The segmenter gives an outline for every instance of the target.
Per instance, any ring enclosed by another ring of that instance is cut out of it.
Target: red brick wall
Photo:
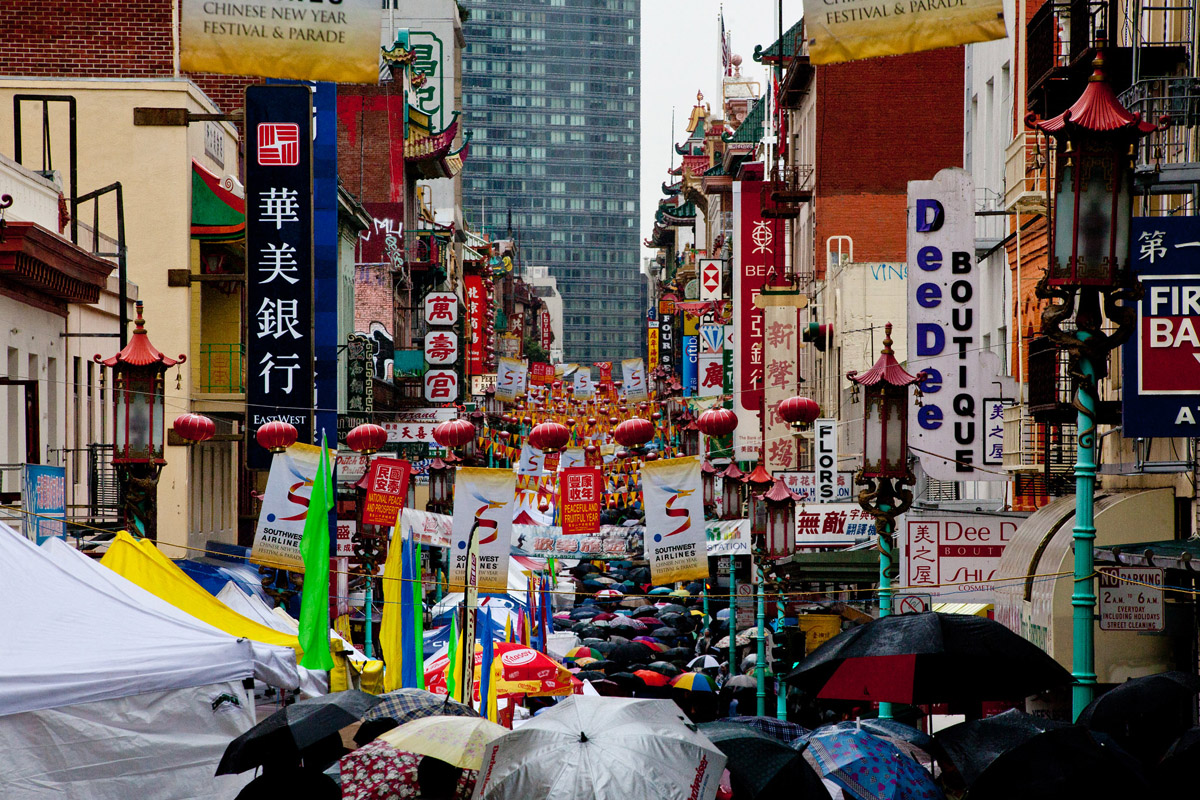
[[[339,173],[343,186],[365,203],[384,202],[399,202],[403,200],[404,181],[402,156],[403,134],[402,98],[394,92],[393,83],[375,86],[342,84],[339,88],[338,107],[338,149]]]
[[[855,261],[903,262],[905,258],[905,223],[907,182],[932,178],[943,167],[962,166],[964,59],[962,47],[936,51],[816,67],[817,98],[816,187],[815,193],[817,272],[822,275],[825,264],[825,243],[829,236],[846,235],[853,237]]]
[[[123,0],[119,2],[48,0],[2,0],[0,13],[0,76],[17,77],[161,78],[173,75],[172,0]],[[188,75],[225,113],[242,109],[244,88],[258,78],[201,73]]]

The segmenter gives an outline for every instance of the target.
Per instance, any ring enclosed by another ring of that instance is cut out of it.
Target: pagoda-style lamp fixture
[[[707,458],[703,461],[701,470],[702,474],[702,486],[703,504],[707,512],[715,508],[716,504],[715,481],[717,469]]]
[[[731,461],[727,468],[721,473],[722,481],[722,494],[720,514],[720,518],[724,520],[738,519],[741,515],[744,496],[744,475],[735,462]]]
[[[1055,168],[1050,233],[1051,264],[1037,288],[1038,298],[1052,301],[1042,310],[1041,331],[1059,348],[1070,354],[1070,373],[1076,377],[1077,407],[1076,511],[1073,532],[1074,551],[1073,616],[1073,718],[1091,702],[1095,694],[1094,637],[1095,596],[1093,559],[1097,382],[1107,375],[1108,353],[1126,341],[1137,323],[1137,303],[1141,289],[1130,270],[1134,155],[1140,139],[1168,124],[1166,116],[1154,124],[1122,107],[1106,78],[1102,53],[1095,57],[1093,74],[1079,99],[1066,111],[1050,119],[1038,121],[1031,114],[1026,124],[1055,138]],[[1073,317],[1069,331],[1061,326]]]
[[[452,500],[452,493],[454,469],[453,465],[440,458],[434,458],[428,467],[429,477],[429,499],[427,505],[427,510],[432,512],[443,513],[448,509]]]
[[[769,558],[778,559],[793,555],[795,551],[796,522],[795,507],[800,498],[788,488],[782,479],[777,478],[771,488],[760,498],[765,508],[765,537],[766,551]]]
[[[891,581],[897,574],[895,557],[895,520],[912,506],[912,491],[906,487],[915,481],[908,464],[907,448],[908,387],[919,380],[923,374],[911,375],[895,359],[891,338],[892,324],[887,322],[881,354],[873,366],[864,373],[849,371],[846,377],[863,391],[865,398],[863,429],[863,466],[855,476],[855,483],[866,487],[858,495],[858,504],[875,518],[880,553],[879,592],[880,617],[892,614],[894,592]],[[890,704],[881,704],[880,716],[890,715]]]
[[[104,360],[98,353],[94,361],[113,369],[115,431],[112,461],[118,472],[124,515],[124,524],[135,532],[152,540],[156,539],[156,507],[158,478],[165,463],[164,378],[167,369],[186,361],[185,354],[173,359],[158,351],[149,340],[142,314],[143,302],[137,301],[135,328],[127,345],[114,356]]]

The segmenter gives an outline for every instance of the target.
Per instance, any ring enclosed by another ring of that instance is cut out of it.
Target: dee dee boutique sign
[[[908,229],[907,252],[909,271],[907,370],[926,374],[919,386],[925,397],[922,405],[911,403],[908,429],[910,442],[928,475],[943,480],[1006,480],[1008,475],[999,470],[978,470],[986,461],[987,424],[984,406],[984,390],[994,393],[993,383],[999,379],[999,358],[981,347],[979,276],[975,256],[974,221],[974,186],[970,175],[960,168],[941,169],[931,181],[911,181],[908,185]]]

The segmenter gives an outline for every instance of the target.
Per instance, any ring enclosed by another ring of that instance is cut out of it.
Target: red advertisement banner
[[[464,281],[470,336],[467,353],[469,375],[477,375],[484,373],[485,347],[485,335],[486,297],[482,277],[477,275],[465,275]]]
[[[409,461],[382,457],[373,459],[367,478],[367,488],[363,507],[362,520],[364,525],[377,525],[394,526],[397,521],[397,516],[405,504],[411,468]]]
[[[600,508],[603,491],[603,480],[601,470],[594,467],[578,467],[563,470],[560,477],[561,527],[564,535],[594,534],[599,532],[600,524]]]
[[[539,362],[535,362],[530,365],[530,384],[536,386],[545,386],[553,383],[555,373],[553,365]]]

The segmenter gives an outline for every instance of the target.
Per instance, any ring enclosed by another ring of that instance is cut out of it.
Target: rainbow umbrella
[[[690,691],[711,692],[716,692],[716,687],[715,682],[708,676],[701,673],[693,672],[688,672],[680,675],[671,680],[671,685],[678,688]]]
[[[603,655],[597,650],[593,648],[585,646],[577,646],[568,651],[564,658],[566,660],[577,661],[588,658],[596,660],[602,659]]]

